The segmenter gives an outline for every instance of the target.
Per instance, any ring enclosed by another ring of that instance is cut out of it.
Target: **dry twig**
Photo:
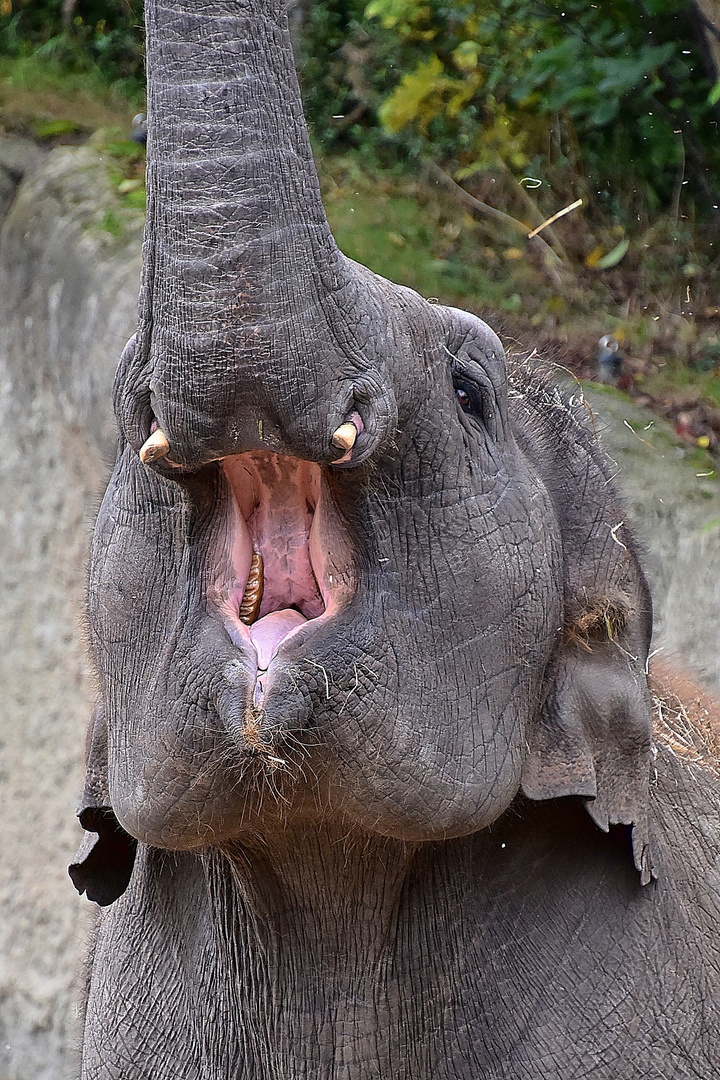
[[[493,219],[510,226],[523,234],[526,238],[534,240],[545,256],[544,264],[556,285],[560,286],[562,283],[556,268],[564,265],[555,251],[541,238],[534,235],[538,230],[532,231],[528,225],[497,209],[477,199],[459,185],[443,170],[433,162],[427,160],[425,164],[429,174],[442,183],[452,192],[459,201]]]

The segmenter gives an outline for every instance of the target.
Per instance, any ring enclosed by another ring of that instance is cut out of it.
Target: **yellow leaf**
[[[707,435],[702,435],[696,439],[698,447],[705,449],[709,448],[710,443],[710,439]]]
[[[391,132],[397,132],[412,122],[417,121],[423,131],[428,124],[443,108],[438,92],[443,89],[446,83],[453,85],[452,80],[443,77],[443,64],[436,55],[432,55],[428,61],[419,65],[414,72],[405,75],[396,89],[379,109],[379,117],[384,127]],[[432,101],[433,97],[437,97],[437,101]]]
[[[447,79],[448,87],[453,85],[457,88],[450,95],[446,107],[447,115],[455,119],[464,107],[472,98],[482,82],[482,77],[481,73],[477,72],[468,77],[464,81],[453,84]]]
[[[604,250],[602,246],[598,245],[589,253],[585,259],[585,265],[591,268],[595,266],[602,256]]]

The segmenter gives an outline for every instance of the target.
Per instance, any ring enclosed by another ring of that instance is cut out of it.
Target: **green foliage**
[[[37,138],[44,139],[56,138],[58,135],[75,134],[78,130],[78,126],[74,121],[65,119],[57,119],[44,122],[39,122],[35,124],[33,130]]]
[[[435,192],[420,180],[399,179],[391,169],[366,171],[358,166],[356,155],[324,159],[321,174],[324,202],[334,236],[344,253],[389,279],[416,289],[425,296],[478,311],[513,312],[523,309],[529,318],[543,310],[554,294],[551,280],[539,280],[532,266],[501,242],[491,248],[485,229],[442,191]]]
[[[123,204],[130,209],[145,210],[147,203],[146,191],[144,187],[139,187],[126,192],[122,196]]]
[[[691,0],[409,0],[299,0],[304,22],[295,36],[306,112],[320,150],[337,154],[359,149],[365,161],[388,168],[429,157],[484,198],[482,186],[489,175],[504,177],[502,209],[534,224],[582,196],[586,223],[595,230],[620,223],[630,237],[664,209],[676,221],[693,221],[720,205],[720,80],[705,67],[699,31],[691,16]],[[83,85],[98,99],[97,88],[110,87],[139,108],[143,87],[143,0],[0,0],[0,73],[27,87],[41,69]],[[596,270],[613,269],[612,258],[625,238],[597,234],[574,250]],[[80,131],[75,114],[67,108],[58,115],[48,110],[33,127],[37,135],[47,139]],[[525,193],[512,206],[508,185],[525,182]]]
[[[345,114],[355,103],[350,104],[353,90],[348,82],[349,59],[342,56],[341,51],[351,37],[351,29],[362,15],[363,0],[333,0],[329,3],[312,3],[308,5],[306,21],[301,39],[296,45],[303,86],[306,112],[316,118],[321,118],[337,131],[337,124],[333,125],[333,118]]]
[[[63,19],[63,0],[0,0],[0,54],[17,58],[32,56],[58,71],[69,73],[92,73],[99,76],[105,85],[119,84],[130,96],[136,96],[144,85],[143,0],[77,0],[69,11],[69,20]]]
[[[597,213],[626,223],[678,204],[678,193],[691,217],[696,204],[708,208],[720,186],[720,144],[716,136],[720,110],[720,81],[707,75],[688,0],[421,0],[305,0],[298,52],[306,111],[321,148],[335,152],[356,148],[386,165],[412,157],[431,157],[461,181],[498,169],[542,178],[543,184],[536,197],[543,211],[580,195],[593,201]],[[48,69],[87,76],[137,99],[143,88],[143,3],[135,0],[0,0],[0,55],[40,60]]]
[[[545,181],[539,199],[554,190],[556,200],[589,194],[601,210],[625,220],[675,204],[684,178],[682,196],[709,207],[720,184],[720,147],[717,136],[719,90],[707,76],[687,0],[468,0],[370,0],[362,13],[350,0],[316,0],[306,29],[305,52],[315,57],[315,67],[303,69],[307,108],[317,136],[326,148],[357,146],[375,149],[392,143],[396,153],[431,157],[462,179],[492,168],[510,170],[519,180],[526,171]],[[330,122],[326,89],[331,71],[333,112],[351,112],[364,97],[360,121],[350,128]],[[320,37],[330,23],[335,27],[331,50],[322,56]]]
[[[104,142],[102,148],[105,153],[118,160],[127,163],[132,163],[144,161],[145,155],[144,147],[132,140],[115,140]]]

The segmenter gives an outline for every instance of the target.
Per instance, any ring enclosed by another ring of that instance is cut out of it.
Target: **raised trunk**
[[[304,438],[289,447],[312,457],[326,441],[328,406],[335,426],[344,419],[352,395],[344,385],[335,396],[331,384],[347,357],[347,348],[338,346],[338,311],[357,310],[356,272],[336,248],[324,213],[296,77],[284,3],[279,0],[213,0],[199,7],[193,0],[150,0],[146,7],[148,68],[148,208],[138,339],[130,364],[139,398],[123,425],[132,443],[146,438],[150,411],[161,420],[177,456],[193,464],[250,442],[261,418],[267,434],[282,443],[299,413],[305,416]],[[284,407],[292,365],[302,364],[306,394]],[[365,358],[354,355],[354,371],[367,369]],[[320,384],[324,389],[322,409],[317,399]],[[192,396],[193,409],[183,404]]]
[[[297,249],[310,247],[313,262],[325,267],[337,254],[324,213],[295,72],[284,3],[274,0],[244,4],[236,0],[213,0],[200,6],[190,0],[174,0],[164,4],[155,0],[147,5],[148,99],[148,177],[149,197],[145,288],[154,303],[174,286],[179,292],[168,297],[196,327],[210,332],[249,309],[256,311],[282,288],[279,271],[298,268]]]

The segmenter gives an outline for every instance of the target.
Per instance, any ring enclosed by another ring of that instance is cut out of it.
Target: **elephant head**
[[[646,823],[650,722],[645,670],[651,626],[649,593],[585,404],[524,365],[508,366],[498,337],[474,315],[430,303],[345,258],[335,245],[325,217],[305,127],[282,0],[148,1],[148,209],[138,329],[122,356],[114,391],[120,449],[95,530],[89,588],[91,643],[101,697],[89,744],[89,781],[80,820],[100,838],[71,869],[77,886],[107,904],[127,883],[136,841],[175,850],[203,848],[280,828],[289,815],[304,815],[309,824],[331,814],[378,834],[418,842],[462,836],[490,825],[523,790],[532,799],[580,795],[599,825],[633,824],[636,865],[649,878]]]

